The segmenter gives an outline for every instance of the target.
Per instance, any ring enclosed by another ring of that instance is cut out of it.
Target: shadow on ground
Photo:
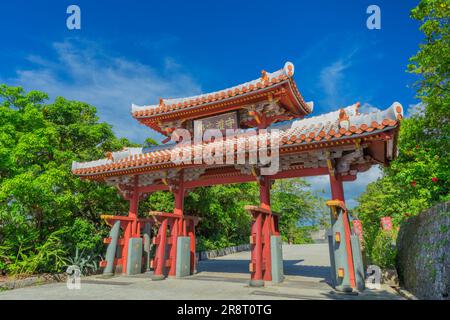
[[[239,260],[216,259],[212,260],[208,260],[200,261],[198,265],[198,272],[207,272],[230,273],[249,273],[249,260]],[[324,266],[302,265],[300,264],[305,260],[302,259],[298,260],[283,260],[284,272],[285,276],[296,276],[320,278],[329,279],[330,275],[330,266]]]

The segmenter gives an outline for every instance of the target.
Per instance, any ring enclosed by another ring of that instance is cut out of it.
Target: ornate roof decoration
[[[296,85],[293,79],[294,71],[294,65],[290,62],[286,62],[283,68],[277,71],[270,73],[263,70],[260,77],[254,80],[232,87],[213,92],[184,98],[166,99],[160,98],[158,104],[142,106],[132,104],[131,111],[133,116],[141,122],[163,133],[159,127],[161,121],[170,121],[170,117],[175,118],[179,114],[181,119],[190,116],[186,111],[190,110],[217,105],[222,108],[226,106],[236,107],[243,106],[248,99],[242,99],[247,98],[254,97],[258,94],[279,88],[278,94],[288,95],[291,112],[301,117],[312,112],[313,104],[305,102]]]

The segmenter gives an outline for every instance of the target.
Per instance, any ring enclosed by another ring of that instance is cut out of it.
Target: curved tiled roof
[[[306,103],[297,88],[294,81],[291,80],[294,73],[294,65],[290,62],[286,62],[283,68],[277,71],[271,73],[263,71],[261,77],[257,79],[235,86],[214,92],[197,95],[189,97],[172,99],[160,99],[159,104],[143,106],[139,106],[132,104],[131,112],[135,118],[144,118],[170,112],[175,112],[179,110],[218,102],[254,92],[271,87],[282,82],[286,81],[290,82],[294,94],[307,113],[312,112],[312,103]]]
[[[396,128],[403,116],[403,109],[400,103],[396,102],[386,109],[364,114],[358,113],[359,103],[323,115],[292,121],[283,128],[280,128],[280,147],[292,145],[310,145],[318,142],[338,140],[344,138],[354,138]],[[74,174],[82,176],[94,176],[140,167],[150,167],[171,163],[171,155],[174,149],[179,148],[180,152],[186,148],[193,150],[203,147],[201,145],[179,146],[175,144],[148,149],[140,148],[130,148],[120,151],[110,153],[108,158],[87,162],[72,162],[72,170]],[[245,134],[236,138],[232,143],[252,138]],[[213,143],[224,143],[220,141]]]
[[[362,114],[358,112],[359,106],[359,102],[346,108],[318,116],[295,121],[289,129],[285,131],[281,141],[289,144],[289,141],[302,142],[306,142],[336,139],[345,136],[350,136],[356,134],[361,134],[365,132],[371,132],[375,130],[381,130],[387,127],[394,127],[403,116],[403,109],[400,103],[394,102],[388,109],[375,111],[370,113]],[[341,114],[346,116],[341,119]]]

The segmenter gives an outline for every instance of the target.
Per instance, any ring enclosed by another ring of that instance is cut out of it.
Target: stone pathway
[[[381,290],[374,291],[368,290],[356,295],[337,294],[330,285],[328,249],[327,244],[312,244],[310,245],[283,245],[284,268],[286,279],[282,284],[268,285],[262,288],[253,288],[248,286],[249,277],[248,270],[250,252],[241,252],[205,261],[200,261],[197,274],[181,279],[168,279],[161,281],[151,281],[148,274],[144,274],[133,276],[118,276],[106,279],[99,276],[83,277],[80,290],[69,290],[64,283],[55,283],[0,292],[0,300],[5,299],[209,299],[232,300],[238,299],[261,300],[284,299],[338,299],[342,300],[353,299],[404,299],[391,288],[383,285]]]

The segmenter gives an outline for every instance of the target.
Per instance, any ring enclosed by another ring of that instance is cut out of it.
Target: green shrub
[[[52,232],[42,244],[33,245],[26,242],[20,243],[17,249],[9,243],[0,247],[2,253],[1,257],[4,262],[4,267],[8,274],[15,275],[27,275],[42,272],[60,272],[67,261],[66,255],[67,255],[63,245],[62,238],[67,231],[66,227],[53,232]]]
[[[77,247],[75,251],[75,256],[68,258],[67,261],[68,262],[67,267],[74,265],[79,267],[82,275],[87,275],[98,272],[99,267],[99,261],[102,257],[91,252],[85,252],[85,250],[80,251]]]
[[[220,249],[232,246],[241,245],[239,244],[244,244],[244,241],[237,242],[233,241],[231,241],[227,237],[223,236],[212,238],[212,239],[201,236],[197,236],[198,241],[196,249],[196,251],[203,251]]]
[[[102,233],[99,229],[94,223],[84,219],[76,218],[73,224],[69,229],[68,236],[68,244],[70,247],[70,252],[74,254],[77,247],[79,251],[91,252],[95,252],[102,248],[102,241],[103,237]]]
[[[285,232],[281,234],[283,242],[291,244],[307,244],[312,243],[314,242],[311,237],[311,232],[315,230],[315,227],[307,226],[300,227],[296,226],[291,226],[289,229],[285,230]]]
[[[370,258],[372,264],[379,266],[381,268],[385,268],[394,269],[397,251],[396,250],[395,244],[397,233],[393,230],[390,231],[380,230],[378,234],[375,238]]]
[[[62,272],[67,263],[70,263],[68,257],[77,260],[77,248],[82,252],[83,259],[87,259],[90,265],[98,260],[98,255],[104,251],[102,240],[102,228],[97,228],[94,223],[77,217],[71,227],[62,227],[52,232],[41,240],[39,234],[35,228],[32,228],[25,222],[14,224],[10,224],[4,230],[4,236],[0,248],[0,270],[6,271],[8,275],[27,275],[46,272],[53,273]],[[83,255],[88,255],[88,258]]]

